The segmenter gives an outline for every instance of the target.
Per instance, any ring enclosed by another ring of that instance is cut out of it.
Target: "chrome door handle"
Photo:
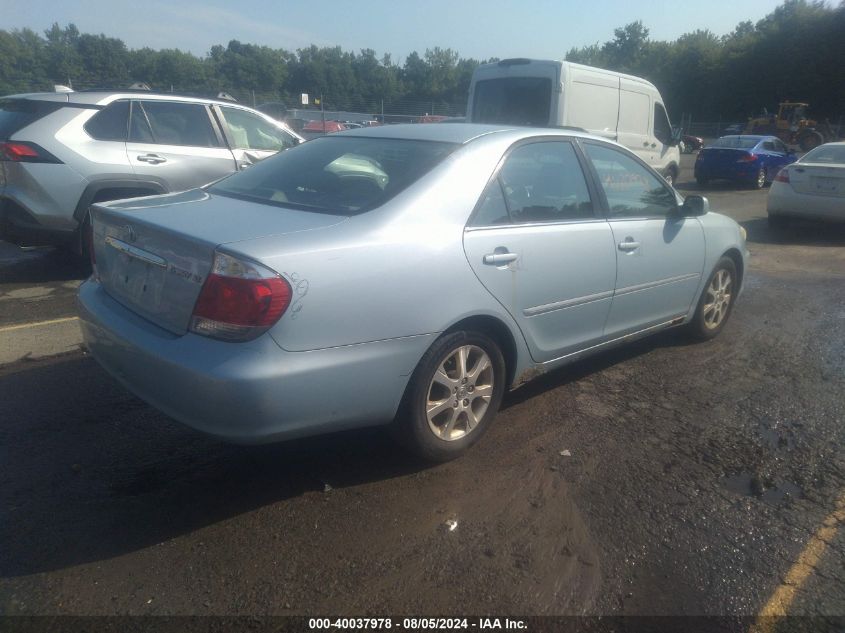
[[[628,241],[619,242],[618,246],[619,250],[626,251],[631,251],[635,250],[640,247],[640,243],[632,240]]]
[[[497,252],[484,255],[483,259],[483,263],[489,265],[494,265],[498,266],[515,261],[520,256],[516,253],[506,252]]]
[[[167,159],[159,155],[155,154],[147,154],[145,155],[139,155],[136,157],[138,161],[147,163],[152,164],[158,164],[166,162]]]

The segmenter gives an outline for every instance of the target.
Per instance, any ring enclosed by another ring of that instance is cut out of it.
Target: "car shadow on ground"
[[[739,223],[747,230],[747,242],[754,243],[776,245],[787,245],[840,247],[845,246],[845,224],[830,224],[798,220],[791,220],[782,228],[773,229],[769,226],[767,218],[758,218]]]
[[[89,262],[78,255],[66,250],[57,248],[50,248],[26,250],[19,249],[3,242],[0,254],[0,284],[36,284],[77,280],[83,280],[91,274],[91,266]]]
[[[326,491],[408,476],[436,467],[400,450],[383,428],[360,429],[264,446],[236,446],[193,432],[146,405],[109,379],[91,358],[72,354],[59,360],[31,362],[25,370],[0,372],[0,397],[4,403],[6,420],[0,429],[0,460],[6,468],[0,479],[0,504],[6,517],[0,524],[0,577],[18,577],[111,558],[149,547],[275,503],[309,495],[322,496]],[[676,332],[666,332],[548,373],[505,397],[504,409],[660,347],[685,345],[688,341]],[[484,451],[484,440],[473,450]]]
[[[687,335],[683,328],[670,329],[616,348],[608,350],[549,372],[538,377],[516,390],[506,394],[501,409],[505,410],[510,407],[519,404],[543,393],[582,379],[660,348],[670,347],[675,348],[701,344]]]

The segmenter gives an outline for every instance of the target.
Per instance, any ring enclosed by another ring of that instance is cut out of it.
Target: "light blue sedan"
[[[540,374],[581,357],[673,326],[684,326],[698,338],[708,339],[722,331],[742,287],[747,255],[744,230],[731,219],[711,212],[702,196],[680,197],[656,172],[620,145],[576,131],[454,124],[390,126],[349,131],[311,141],[200,190],[98,205],[91,209],[94,274],[79,290],[79,307],[85,340],[93,356],[118,380],[149,403],[191,427],[237,442],[264,442],[362,426],[388,424],[408,447],[429,460],[446,460],[460,455],[489,428],[505,392]]]

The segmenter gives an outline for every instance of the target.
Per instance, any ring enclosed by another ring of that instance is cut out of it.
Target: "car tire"
[[[477,442],[490,426],[499,408],[505,389],[506,374],[504,358],[498,345],[486,335],[470,331],[458,331],[445,334],[436,341],[423,356],[411,377],[397,417],[391,428],[394,437],[409,450],[427,461],[442,462],[457,458]]]
[[[722,330],[732,311],[738,288],[738,279],[736,267],[734,260],[724,255],[717,263],[708,279],[697,305],[695,313],[688,327],[689,332],[695,340],[708,340],[717,336]]]
[[[800,149],[803,151],[807,152],[824,143],[824,138],[818,131],[809,131],[802,135],[798,140]]]
[[[767,172],[765,167],[760,167],[756,173],[754,179],[751,183],[751,187],[755,189],[763,189],[766,184]]]

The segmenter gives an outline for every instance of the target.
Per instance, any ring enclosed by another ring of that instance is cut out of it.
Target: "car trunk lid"
[[[328,227],[342,222],[347,217],[301,211],[211,195],[199,189],[175,195],[135,199],[91,207],[97,273],[106,292],[122,305],[166,330],[180,335],[186,332],[203,283],[210,271],[216,249],[224,245],[237,252],[236,242]]]
[[[845,197],[845,166],[808,163],[798,163],[789,167],[789,183],[796,192],[810,194],[840,197]]]

